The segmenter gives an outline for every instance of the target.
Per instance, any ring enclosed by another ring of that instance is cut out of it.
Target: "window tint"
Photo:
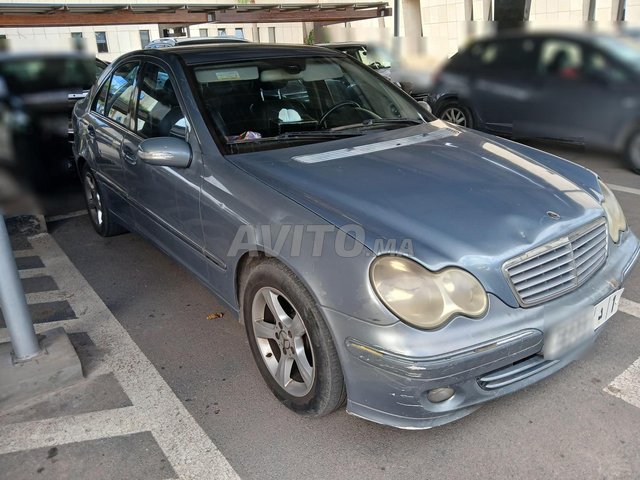
[[[117,68],[111,78],[109,90],[107,97],[105,111],[107,116],[113,120],[127,127],[130,127],[131,109],[131,100],[134,93],[136,78],[139,66],[137,63],[128,63]]]
[[[583,75],[583,54],[582,47],[575,42],[557,39],[552,39],[544,42],[541,49],[540,61],[538,68],[539,73],[551,77],[562,78],[572,80],[580,79]]]
[[[136,129],[140,135],[146,138],[173,136],[180,138],[186,138],[186,122],[178,101],[172,82],[167,73],[161,67],[151,64],[146,64],[144,68],[140,88],[136,120]]]

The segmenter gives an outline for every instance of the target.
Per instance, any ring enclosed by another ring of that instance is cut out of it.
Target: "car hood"
[[[238,166],[330,222],[348,232],[351,224],[361,226],[366,233],[363,243],[375,253],[394,250],[412,256],[434,271],[453,264],[462,266],[480,278],[488,290],[512,298],[500,270],[504,261],[565,234],[603,215],[602,210],[593,193],[552,169],[486,137],[455,129],[441,122],[293,149],[283,149],[227,157]],[[564,160],[556,159],[560,167]]]

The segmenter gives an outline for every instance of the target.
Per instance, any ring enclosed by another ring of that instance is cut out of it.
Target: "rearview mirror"
[[[150,165],[171,167],[178,168],[186,168],[190,165],[192,154],[190,145],[184,140],[172,137],[159,137],[144,140],[139,145],[137,154],[139,159]]]

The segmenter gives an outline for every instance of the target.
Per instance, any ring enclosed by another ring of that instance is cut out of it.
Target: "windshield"
[[[226,146],[226,153],[237,153],[258,150],[282,148],[301,143],[310,143],[364,134],[372,130],[397,128],[432,120],[428,113],[415,102],[391,85],[350,59],[339,57],[285,58],[264,59],[228,64],[212,64],[194,68],[194,74],[204,109]]]
[[[629,67],[633,68],[636,72],[640,72],[640,42],[637,40],[629,38],[624,38],[604,36],[597,38],[596,42],[613,57],[622,62]]]
[[[0,63],[0,76],[3,77],[11,93],[18,95],[65,89],[89,89],[94,82],[96,74],[96,65],[95,60],[90,58],[62,57],[39,58],[23,58],[6,60]]]

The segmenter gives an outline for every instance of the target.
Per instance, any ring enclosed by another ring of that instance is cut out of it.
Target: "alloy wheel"
[[[91,173],[92,172],[87,172],[84,177],[84,192],[88,210],[95,225],[102,226],[103,220],[103,210],[102,203],[95,179]]]
[[[252,329],[262,360],[279,386],[292,396],[302,397],[309,393],[315,381],[316,371],[313,352],[308,332],[301,316],[288,298],[281,292],[271,287],[263,287],[255,294],[252,305]]]
[[[464,111],[460,108],[455,106],[451,106],[446,108],[441,115],[441,119],[450,123],[464,127],[466,127],[468,123],[467,117]]]

